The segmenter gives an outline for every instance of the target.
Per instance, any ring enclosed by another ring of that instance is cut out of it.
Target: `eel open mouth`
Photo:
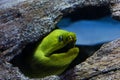
[[[52,53],[62,53],[66,52],[70,49],[74,47],[75,47],[75,41],[72,41],[70,42],[62,48],[55,51]]]

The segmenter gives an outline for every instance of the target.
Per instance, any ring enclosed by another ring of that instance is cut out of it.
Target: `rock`
[[[0,80],[28,80],[28,78],[21,74],[19,70],[18,69],[18,68],[13,67],[11,64],[2,60],[0,60]]]
[[[111,5],[110,8],[111,6],[112,17],[115,19],[120,20],[120,1],[119,3],[111,4]]]
[[[16,55],[20,54],[20,53],[25,46],[30,43],[33,43],[37,41],[42,39],[43,37],[56,28],[55,26],[61,18],[61,17],[74,11],[79,8],[82,8],[88,6],[96,6],[94,7],[103,6],[110,6],[110,4],[117,4],[117,6],[115,8],[114,6],[110,9],[112,13],[116,12],[114,10],[118,5],[119,7],[118,1],[114,0],[74,0],[51,0],[53,1],[49,0],[21,0],[17,1],[12,0],[0,0],[0,57],[2,61],[1,62],[0,73],[1,75],[2,74],[4,70],[6,73],[6,77],[12,80],[17,79],[18,79],[17,76],[20,76],[21,78],[21,80],[23,80],[24,77],[20,75],[22,75],[23,74],[19,72],[19,69],[13,69],[13,66],[9,66],[7,63]],[[5,79],[6,79],[3,74],[0,77],[0,79],[4,80]],[[10,75],[15,75],[14,78]],[[114,16],[117,16],[113,14],[111,14]],[[6,67],[6,66],[9,68],[8,70]],[[14,3],[12,2],[14,1]],[[80,79],[79,77],[78,79]],[[5,66],[2,66],[3,65]]]

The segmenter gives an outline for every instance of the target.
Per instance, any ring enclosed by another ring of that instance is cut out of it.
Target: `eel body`
[[[37,47],[30,62],[31,62],[30,65],[32,72],[29,73],[31,77],[43,77],[51,75],[56,75],[54,74],[58,75],[62,73],[76,57],[77,56],[79,52],[79,48],[75,47],[76,38],[76,34],[72,32],[64,31],[66,30],[57,29],[53,31],[45,37]]]

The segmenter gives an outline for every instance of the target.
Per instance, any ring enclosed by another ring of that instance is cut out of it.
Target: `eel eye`
[[[59,39],[58,37],[59,42],[63,41],[63,36],[59,36]]]

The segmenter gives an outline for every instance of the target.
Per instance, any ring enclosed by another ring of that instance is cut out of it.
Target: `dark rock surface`
[[[115,3],[117,4],[111,4],[111,5],[110,8],[111,6],[112,17],[115,19],[120,20],[120,3]]]
[[[15,55],[19,54],[26,45],[32,42],[35,42],[41,39],[51,31],[55,29],[56,28],[55,26],[57,22],[61,19],[61,17],[74,11],[78,8],[82,8],[88,6],[96,6],[94,7],[103,6],[111,6],[110,9],[113,17],[118,17],[114,19],[119,19],[119,0],[28,0],[19,0],[19,2],[12,0],[1,0],[0,3],[0,56],[1,60],[0,64],[0,79],[4,80],[5,79],[7,78],[12,80],[21,80],[28,79],[23,76],[21,76],[21,74],[18,69],[11,66],[10,65],[7,61],[10,61]],[[116,42],[113,46],[112,44],[113,47],[116,46]],[[4,72],[6,76],[5,78],[3,73]],[[81,79],[83,77],[81,77],[77,79]],[[94,62],[95,61],[91,62],[94,63]],[[81,65],[80,63],[79,67]],[[118,43],[117,45],[119,45]],[[116,53],[115,55],[117,55]],[[19,79],[18,78],[19,75]]]
[[[24,75],[23,75],[19,72],[18,68],[12,67],[13,66],[9,63],[2,60],[0,60],[0,80],[28,80],[27,76],[25,79]]]

